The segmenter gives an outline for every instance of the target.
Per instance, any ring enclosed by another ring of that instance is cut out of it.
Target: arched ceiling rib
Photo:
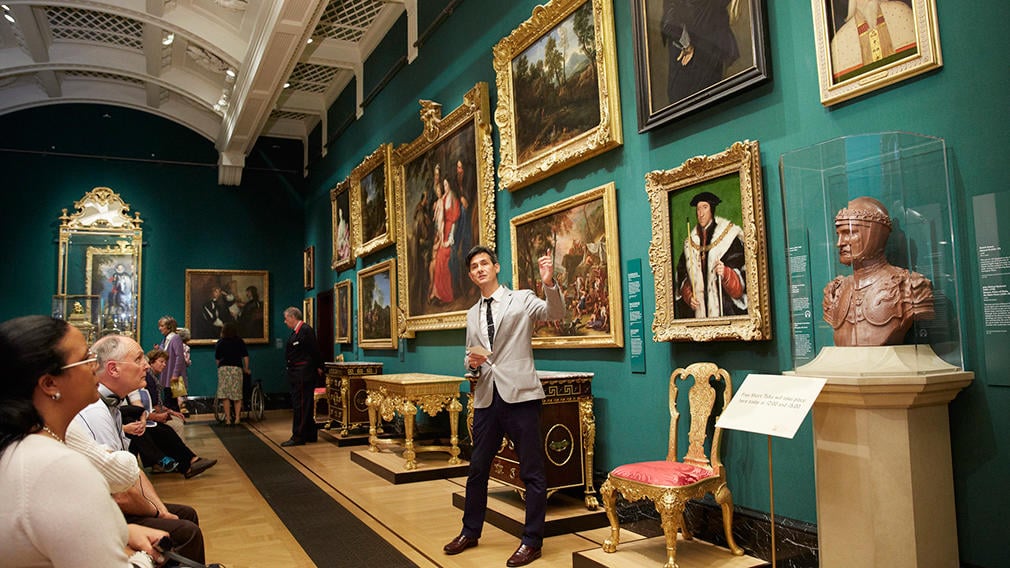
[[[82,102],[105,103],[143,110],[180,123],[214,141],[219,154],[219,184],[239,185],[245,159],[260,136],[300,139],[305,146],[309,134],[325,118],[327,110],[355,76],[360,110],[363,63],[404,12],[408,18],[408,60],[415,58],[416,0],[124,0],[80,1],[0,0],[4,19],[0,20],[0,115],[38,106]]]

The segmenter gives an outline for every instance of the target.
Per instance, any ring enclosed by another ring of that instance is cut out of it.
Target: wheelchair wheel
[[[259,382],[252,389],[249,402],[249,418],[257,421],[262,420],[265,408],[265,397]]]
[[[221,399],[215,397],[213,405],[214,416],[217,423],[222,424],[225,422],[224,405],[224,401]]]

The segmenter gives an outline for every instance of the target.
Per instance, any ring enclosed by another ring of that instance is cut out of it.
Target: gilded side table
[[[595,420],[591,387],[593,373],[579,372],[537,371],[546,395],[543,405],[541,432],[546,460],[546,473],[548,496],[562,488],[584,486],[584,501],[588,510],[596,510],[599,506],[594,487],[592,474],[595,439]],[[522,491],[526,489],[519,476],[519,461],[512,442],[506,436],[502,447],[491,464],[491,478]],[[468,374],[469,383],[467,426],[472,433],[474,377]]]
[[[458,441],[458,419],[462,406],[459,400],[460,384],[466,379],[456,376],[447,376],[417,373],[364,376],[367,390],[367,402],[369,422],[369,451],[378,453],[381,440],[377,437],[379,419],[390,421],[398,411],[404,416],[405,436],[403,441],[404,449],[405,469],[412,470],[417,468],[415,457],[417,451],[447,451],[450,455],[448,465],[460,465]],[[451,436],[449,446],[414,446],[414,421],[418,408],[433,417],[443,410],[448,410]]]
[[[329,421],[325,427],[330,430],[335,424],[340,427],[340,436],[347,436],[352,429],[364,428],[368,426],[368,409],[366,403],[367,393],[364,377],[381,374],[384,366],[381,362],[325,362],[326,374],[326,385],[329,413]]]

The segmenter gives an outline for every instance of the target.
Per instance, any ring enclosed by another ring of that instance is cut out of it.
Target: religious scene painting
[[[942,66],[935,0],[812,0],[816,49],[822,104],[831,105],[872,91]]]
[[[514,190],[622,144],[621,123],[611,0],[554,0],[535,9],[532,17],[494,47],[494,63],[497,76],[498,106],[495,117],[501,131],[502,157],[499,173],[503,189]]]
[[[397,340],[397,315],[395,305],[395,261],[391,259],[358,271],[358,315],[359,345],[364,349],[395,349]]]
[[[331,203],[332,231],[332,256],[331,267],[338,271],[352,267],[354,263],[354,257],[351,238],[350,217],[350,184],[349,179],[345,179],[330,191]]]
[[[538,259],[545,254],[551,255],[554,262],[554,278],[561,288],[566,307],[565,318],[559,321],[537,322],[532,345],[540,348],[623,347],[623,324],[619,252],[616,213],[616,193],[614,183],[605,185],[512,219],[512,250],[514,286],[518,289],[531,289],[543,298],[543,284],[540,278]]]
[[[135,264],[136,258],[130,246],[86,247],[86,279],[85,288],[88,294],[98,299],[98,308],[105,327],[113,329],[125,329],[125,324],[131,321],[136,308],[135,299],[138,283],[138,278]],[[93,303],[87,302],[85,307],[90,308]]]
[[[753,340],[770,339],[767,259],[758,142],[737,142],[719,155],[693,157],[672,170],[650,172],[645,179],[651,207],[653,234],[648,256],[655,278],[656,310],[653,330],[655,341],[684,340],[703,341],[733,339]]]
[[[479,291],[470,280],[464,257],[473,246],[493,241],[495,217],[492,147],[488,118],[487,85],[479,82],[464,98],[465,103],[443,118],[438,103],[421,101],[425,132],[416,140],[397,149],[394,160],[397,165],[397,202],[403,204],[397,242],[399,269],[400,308],[405,314],[404,332],[409,336],[419,330],[460,328],[465,326],[465,312],[479,297]]]
[[[356,247],[355,256],[366,255],[391,245],[395,242],[395,233],[390,156],[391,144],[382,145],[353,169],[350,176],[351,184],[351,202],[352,240]]]
[[[268,343],[269,305],[268,271],[240,270],[187,269],[185,279],[185,326],[191,330],[192,337],[191,345],[212,345],[220,338],[222,327],[228,323],[235,324],[239,335],[248,343]]]
[[[702,2],[691,0],[633,0],[632,8],[638,101],[639,131],[644,132],[723,99],[767,80],[769,76],[766,58],[764,9],[760,0],[713,0]]]

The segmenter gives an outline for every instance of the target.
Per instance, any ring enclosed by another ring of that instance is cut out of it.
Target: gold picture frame
[[[303,321],[311,327],[315,328],[314,303],[313,298],[304,298],[303,301],[302,311],[303,313]]]
[[[338,344],[352,342],[352,302],[351,298],[352,294],[352,284],[350,278],[336,283],[334,286],[335,310],[335,329],[334,342]]]
[[[395,243],[395,210],[392,186],[391,154],[392,143],[384,143],[352,170],[350,176],[350,197],[352,237],[355,256],[360,257],[380,250]]]
[[[362,269],[357,274],[358,302],[358,344],[363,349],[396,349],[398,338],[398,318],[396,298],[396,266],[395,259],[390,259]]]
[[[554,257],[555,281],[560,285],[566,306],[565,318],[559,322],[536,322],[532,343],[534,348],[579,348],[624,347],[622,297],[615,185],[611,182],[511,219],[512,265],[514,287],[518,289],[528,288],[543,296],[537,259],[549,250]]]
[[[851,0],[847,3],[836,0],[811,0],[821,102],[828,106],[859,96],[941,67],[942,62],[935,0],[886,0],[875,4],[878,10],[867,19],[861,10],[865,0]]]
[[[353,267],[355,259],[351,225],[350,206],[350,178],[346,178],[330,190],[332,231],[332,253],[331,268],[338,271]]]
[[[191,345],[214,345],[220,337],[222,324],[234,320],[237,324],[239,335],[247,344],[265,344],[269,342],[269,271],[261,270],[185,269],[185,327],[191,330]],[[215,295],[215,288],[220,292]]]
[[[397,148],[394,153],[395,195],[403,213],[399,216],[397,244],[399,304],[403,336],[412,337],[415,331],[465,328],[466,311],[480,298],[479,290],[470,282],[464,256],[476,244],[495,247],[495,204],[493,148],[489,115],[488,84],[480,82],[465,94],[461,105],[443,117],[440,103],[420,100],[423,131],[418,138]],[[447,218],[455,219],[450,226],[444,223]],[[437,239],[448,245],[435,247]],[[440,239],[447,232],[452,239]]]
[[[314,255],[315,249],[314,245],[311,245],[303,250],[303,283],[304,289],[309,290],[314,289]]]
[[[104,247],[86,246],[85,287],[86,297],[97,298],[97,314],[104,330],[115,330],[121,333],[136,331],[127,328],[133,321],[133,314],[139,312],[140,272],[135,251],[129,240],[118,240],[116,244]],[[92,302],[83,302],[85,320],[92,321]]]
[[[499,128],[501,161],[499,167],[500,189],[516,190],[623,144],[612,0],[554,0],[534,8],[531,17],[493,47],[497,91],[495,122]]]
[[[655,316],[652,328],[655,341],[769,340],[771,336],[767,257],[759,144],[755,141],[741,141],[716,155],[693,157],[675,169],[646,173],[646,187],[651,209],[652,231],[649,259],[655,278]],[[719,264],[724,266],[723,276],[715,276]],[[699,235],[699,222],[708,228]]]

